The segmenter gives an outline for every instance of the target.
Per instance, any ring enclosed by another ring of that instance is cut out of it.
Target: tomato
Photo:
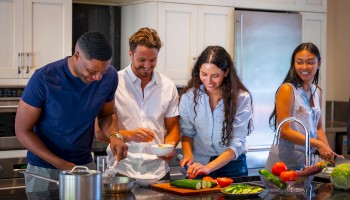
[[[205,178],[204,176],[202,180],[204,181],[208,181],[216,183],[216,180],[213,178],[209,176],[205,176]]]
[[[285,163],[283,162],[276,162],[272,167],[272,173],[276,176],[280,176],[280,173],[284,171],[287,171],[287,167]]]
[[[225,177],[220,177],[222,178],[218,178],[216,179],[218,184],[222,187],[224,187],[229,186],[232,182],[233,184],[233,179]]]
[[[290,181],[295,181],[297,177],[297,173],[293,170],[288,170],[290,171],[285,171],[281,172],[280,177],[280,178],[283,182]]]

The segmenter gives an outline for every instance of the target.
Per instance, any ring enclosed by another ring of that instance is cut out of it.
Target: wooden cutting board
[[[212,193],[216,193],[221,191],[219,190],[223,189],[219,186],[217,186],[213,188],[208,188],[196,190],[180,188],[170,186],[170,183],[156,183],[158,184],[154,184],[150,185],[151,188],[162,191],[178,195],[185,196],[198,195]]]

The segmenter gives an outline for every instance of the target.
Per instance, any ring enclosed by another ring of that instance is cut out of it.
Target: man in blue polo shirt
[[[111,65],[112,49],[108,39],[102,34],[98,32],[88,32],[80,37],[76,45],[74,55],[49,64],[37,70],[30,79],[20,100],[17,111],[15,126],[17,139],[28,149],[27,159],[28,163],[26,171],[53,179],[59,180],[59,170],[69,170],[78,165],[83,165],[93,169],[97,168],[91,156],[92,145],[94,134],[94,121],[96,117],[105,136],[109,138],[113,150],[120,160],[126,158],[127,148],[122,139],[116,136],[118,128],[114,111],[114,97],[118,82],[117,70]],[[31,192],[58,189],[57,185],[50,182],[26,175],[26,191]]]

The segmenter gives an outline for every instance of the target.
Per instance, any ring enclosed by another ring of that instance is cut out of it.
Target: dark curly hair
[[[102,33],[98,32],[88,32],[84,34],[78,39],[78,40],[76,45],[80,47],[80,48],[83,52],[88,60],[90,60],[94,59],[102,61],[107,61],[111,59],[112,55],[112,49],[111,45],[109,41]]]
[[[194,111],[196,114],[196,107],[198,103],[198,99],[197,94],[202,96],[204,91],[200,91],[200,85],[202,85],[202,81],[200,79],[200,69],[203,63],[210,63],[214,64],[223,71],[225,72],[229,70],[227,78],[225,77],[221,85],[222,92],[224,105],[224,117],[221,140],[220,145],[229,146],[230,141],[232,141],[233,137],[233,123],[237,108],[237,101],[240,91],[244,91],[249,93],[248,89],[246,88],[240,80],[237,74],[232,60],[230,56],[224,48],[220,46],[208,46],[200,55],[195,63],[192,71],[191,78],[188,83],[181,92],[180,96],[185,93],[193,87],[194,100],[195,104]],[[252,119],[250,119],[248,125],[248,130],[247,135],[251,134],[252,128]],[[252,99],[251,104],[252,106]]]

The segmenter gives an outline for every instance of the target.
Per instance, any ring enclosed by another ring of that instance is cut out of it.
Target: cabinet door
[[[301,7],[300,11],[307,11],[322,12],[326,13],[327,11],[327,0],[304,0],[302,1],[301,2]]]
[[[0,78],[17,78],[17,71],[18,53],[23,51],[23,0],[0,0],[0,45]]]
[[[302,18],[302,42],[311,42],[315,44],[320,50],[321,58],[323,61],[321,64],[320,71],[319,84],[323,91],[326,91],[326,62],[324,62],[326,55],[327,47],[326,49],[327,37],[327,22],[326,24],[327,16],[325,13],[319,13],[301,12]],[[326,92],[322,92],[322,110],[325,111]],[[322,112],[322,116],[323,124],[325,124],[325,118],[326,120],[325,113],[327,112]]]
[[[186,85],[193,61],[197,55],[197,26],[197,6],[193,5],[165,3],[159,3],[158,8],[158,33],[164,44],[159,54],[157,68],[156,68],[159,72],[164,74],[174,81],[178,85]]]
[[[197,43],[198,41],[197,57],[207,46],[214,45],[218,45],[224,47],[233,58],[233,52],[234,46],[233,42],[234,38],[233,32],[234,22],[234,8],[230,7],[205,6],[204,6],[198,6],[198,29],[197,33],[198,37]]]
[[[286,10],[295,11],[299,9],[300,4],[302,0],[236,0],[234,4],[235,7],[253,9],[257,9],[276,10]]]
[[[129,53],[129,39],[133,33],[134,33],[138,30],[143,27],[148,27],[156,29],[159,35],[159,32],[157,27],[158,7],[157,9],[158,2],[147,2],[143,3],[126,5],[123,5],[121,11],[121,43],[121,51],[120,55],[121,63],[120,68],[126,68],[130,62]],[[162,47],[161,52],[164,51]],[[162,42],[163,40],[162,36],[161,38]],[[160,65],[159,61],[157,65]]]
[[[22,78],[29,78],[36,69],[54,61],[65,57],[71,55],[72,31],[72,0],[25,0],[24,5],[25,8],[24,13],[24,41],[25,63],[25,67],[22,73]],[[28,58],[27,53],[31,53],[30,54]]]

